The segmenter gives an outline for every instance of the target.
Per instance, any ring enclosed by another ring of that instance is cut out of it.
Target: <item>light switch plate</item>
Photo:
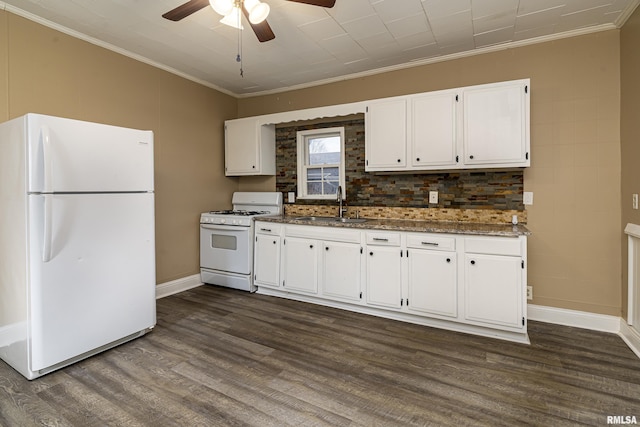
[[[633,194],[632,197],[632,208],[634,209],[638,209],[638,194]]]
[[[288,203],[295,203],[295,192],[288,192]]]
[[[438,192],[436,191],[429,191],[429,203],[432,204],[437,204],[438,202]]]
[[[533,192],[523,192],[523,204],[526,205],[533,205]]]

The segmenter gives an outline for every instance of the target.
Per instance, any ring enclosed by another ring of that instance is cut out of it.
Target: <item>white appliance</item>
[[[29,380],[35,378],[144,334],[155,326],[155,272],[153,135],[151,131],[143,131],[36,114],[28,114],[0,125],[0,357]]]
[[[282,214],[282,192],[235,192],[232,198],[233,210],[214,211],[202,213],[200,220],[200,255],[201,277],[202,282],[253,292],[257,289],[253,282],[253,259],[254,219],[261,216]]]

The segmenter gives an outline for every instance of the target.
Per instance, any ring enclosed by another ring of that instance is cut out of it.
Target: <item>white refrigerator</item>
[[[28,114],[0,124],[0,358],[30,380],[142,335],[151,330],[156,322],[155,295],[155,257],[153,132],[35,114]]]

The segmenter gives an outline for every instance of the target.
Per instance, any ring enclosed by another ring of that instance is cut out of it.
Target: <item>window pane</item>
[[[340,163],[340,136],[325,135],[325,136],[310,137],[306,138],[308,157],[308,165],[332,164],[336,164]]]
[[[310,195],[321,195],[322,193],[322,183],[320,182],[309,182],[308,180],[307,185],[307,194]]]

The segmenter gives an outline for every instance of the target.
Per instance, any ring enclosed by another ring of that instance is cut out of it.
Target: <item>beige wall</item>
[[[622,157],[622,219],[621,230],[629,223],[640,224],[640,210],[632,210],[632,193],[640,194],[640,168],[637,163],[640,158],[640,51],[640,7],[635,12],[625,24],[621,32],[621,149]],[[623,297],[622,304],[623,314],[627,315],[627,272],[626,268],[627,246],[626,235],[622,240],[623,267],[622,293]]]
[[[532,122],[531,126],[532,166],[525,171],[525,191],[534,191],[534,205],[528,208],[529,227],[533,233],[529,246],[529,284],[534,287],[534,304],[580,310],[602,314],[621,315],[620,144],[619,128],[620,110],[620,57],[619,30],[603,32],[402,70],[300,90],[239,100],[239,116],[248,116],[418,92],[531,77]],[[246,182],[241,180],[241,186],[269,189],[273,182],[267,180]]]
[[[157,282],[161,283],[199,273],[198,214],[203,211],[230,207],[231,193],[238,189],[238,180],[224,177],[223,120],[236,117],[237,99],[145,64],[64,34],[9,13],[0,11],[0,122],[31,112],[55,115],[122,126],[153,130],[155,142],[156,243],[157,253]]]

